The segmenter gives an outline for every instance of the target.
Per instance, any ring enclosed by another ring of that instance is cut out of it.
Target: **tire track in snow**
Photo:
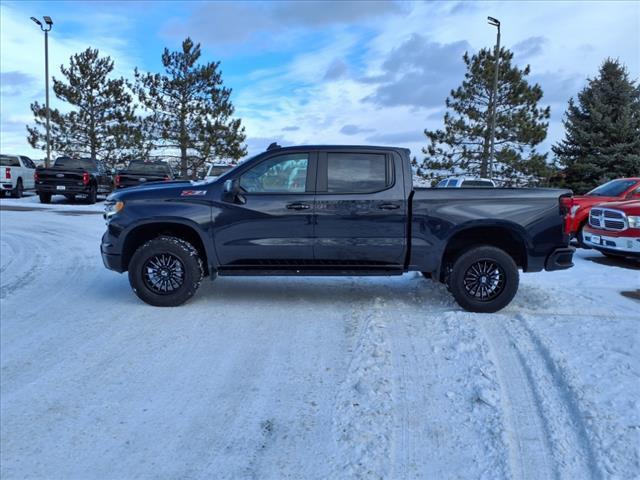
[[[332,470],[335,478],[388,478],[390,473],[393,420],[392,373],[391,354],[384,321],[382,317],[382,310],[384,303],[380,298],[376,298],[371,312],[367,314],[357,337],[358,338],[346,377],[337,395],[334,428],[337,441],[337,452]],[[353,314],[356,321],[361,314],[362,306]]]
[[[532,334],[518,322],[497,315],[482,320],[482,326],[495,361],[501,392],[501,401],[504,412],[511,473],[513,479],[537,479],[564,478],[597,479],[601,478],[583,422],[576,406],[575,400],[551,359]]]

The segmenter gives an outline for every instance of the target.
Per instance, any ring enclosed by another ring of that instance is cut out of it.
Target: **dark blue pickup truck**
[[[215,181],[193,182],[182,181],[159,183],[111,193],[106,204],[107,230],[102,239],[101,251],[105,267],[120,272],[127,271],[132,288],[144,302],[159,306],[175,306],[186,302],[196,291],[204,276],[237,275],[399,275],[409,271],[422,272],[424,276],[446,284],[461,307],[471,311],[494,312],[506,306],[517,292],[520,269],[525,272],[571,268],[574,249],[570,248],[564,220],[570,190],[487,188],[435,189],[413,187],[409,151],[401,148],[357,146],[303,146],[282,148],[275,146],[241,164]]]

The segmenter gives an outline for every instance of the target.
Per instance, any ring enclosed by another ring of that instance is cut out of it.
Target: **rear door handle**
[[[378,208],[384,210],[392,210],[400,208],[400,206],[401,205],[388,203],[378,204]]]
[[[287,210],[288,209],[297,210],[306,210],[311,208],[310,204],[295,202],[297,203],[293,203],[286,205]]]

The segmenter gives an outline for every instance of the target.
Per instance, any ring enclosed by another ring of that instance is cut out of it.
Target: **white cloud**
[[[45,95],[44,80],[44,33],[29,19],[30,13],[15,7],[2,4],[0,8],[0,70],[3,79],[0,91],[0,150],[4,153],[15,153],[28,155],[34,158],[43,158],[43,152],[31,149],[26,140],[26,124],[34,122],[29,106],[34,100],[44,104]],[[90,46],[99,49],[102,55],[108,55],[115,60],[114,76],[132,76],[135,63],[127,48],[126,40],[122,36],[123,29],[130,25],[126,17],[108,14],[97,14],[89,19],[84,19],[78,14],[71,13],[55,15],[53,29],[49,35],[49,74],[61,79],[60,64],[68,64],[69,56],[84,50]],[[61,25],[76,23],[85,22],[88,30],[76,38],[70,38],[63,35]],[[64,111],[68,107],[56,99],[50,81],[50,105],[52,109],[59,108]],[[4,82],[8,74],[11,80],[23,79],[19,82]]]

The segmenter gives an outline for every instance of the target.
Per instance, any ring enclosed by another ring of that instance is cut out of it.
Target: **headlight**
[[[114,215],[123,210],[124,206],[124,202],[120,201],[116,201],[118,202],[106,202],[105,205],[104,218],[107,220],[113,216]]]
[[[630,228],[640,228],[640,216],[628,216],[627,219],[628,219],[628,223]]]

